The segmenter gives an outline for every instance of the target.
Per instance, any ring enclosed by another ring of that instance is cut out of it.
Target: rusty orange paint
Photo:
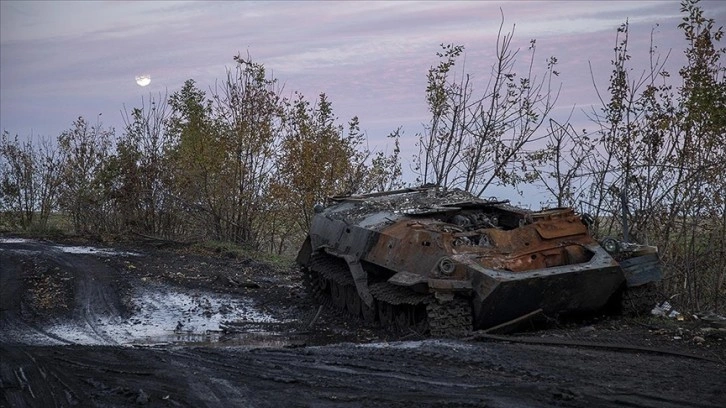
[[[587,228],[572,210],[567,209],[538,214],[531,224],[509,230],[490,228],[464,232],[456,232],[450,225],[429,219],[399,221],[381,230],[378,241],[365,257],[367,261],[395,270],[404,267],[415,273],[429,274],[433,276],[437,275],[436,267],[443,253],[449,253],[453,255],[468,255],[477,259],[477,263],[487,268],[518,272],[586,262],[589,256],[584,247],[594,243],[593,238],[589,236]],[[492,245],[486,246],[472,243],[474,238],[481,240],[483,236]],[[459,274],[454,271],[452,278]]]

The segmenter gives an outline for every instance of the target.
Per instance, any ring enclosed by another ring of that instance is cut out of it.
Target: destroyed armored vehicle
[[[308,289],[314,296],[369,322],[379,322],[384,326],[402,329],[411,329],[436,336],[460,335],[474,330],[491,328],[536,313],[551,316],[588,313],[601,310],[630,287],[643,287],[661,278],[656,248],[609,240],[599,243],[590,235],[587,217],[582,217],[569,208],[532,211],[511,206],[507,201],[483,200],[463,191],[422,187],[360,196],[334,197],[327,207],[317,205],[308,236],[298,255]]]

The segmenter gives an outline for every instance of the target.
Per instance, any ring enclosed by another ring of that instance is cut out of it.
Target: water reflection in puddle
[[[200,346],[209,347],[226,347],[230,346],[239,347],[272,348],[279,348],[295,346],[303,343],[303,339],[293,334],[281,332],[272,332],[258,331],[248,332],[226,333],[219,331],[209,331],[204,333],[172,333],[138,340],[133,343],[135,345],[170,345]]]
[[[261,346],[267,344],[271,347],[282,346],[289,342],[289,338],[284,338],[278,333],[288,330],[279,330],[289,322],[284,322],[260,310],[252,301],[232,296],[200,291],[192,291],[188,293],[182,293],[163,287],[145,288],[135,295],[136,311],[130,321],[134,323],[133,337],[125,339],[124,343],[136,344],[170,344],[205,345],[219,344],[228,345],[252,345]]]

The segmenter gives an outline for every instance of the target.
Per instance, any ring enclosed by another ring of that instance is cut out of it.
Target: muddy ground
[[[273,268],[253,259],[242,259],[223,253],[198,254],[183,249],[163,250],[141,244],[108,248],[81,243],[20,240],[0,237],[0,406],[19,407],[88,406],[110,407],[123,406],[357,407],[374,406],[572,407],[631,406],[658,407],[726,407],[726,340],[723,332],[698,321],[595,316],[581,322],[553,322],[546,328],[508,336],[461,339],[428,339],[415,332],[396,333],[363,324],[311,301],[303,291],[300,274],[293,268]]]

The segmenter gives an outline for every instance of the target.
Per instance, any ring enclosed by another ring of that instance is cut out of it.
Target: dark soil
[[[275,268],[258,261],[221,253],[200,254],[184,249],[162,250],[146,245],[125,244],[113,248],[135,254],[91,252],[80,253],[68,251],[69,242],[0,241],[0,406],[17,407],[83,406],[235,406],[250,407],[427,406],[518,407],[581,406],[726,407],[726,342],[724,332],[694,320],[680,321],[658,318],[621,318],[605,315],[569,323],[553,322],[545,329],[501,337],[475,336],[466,340],[426,339],[416,332],[394,333],[363,323],[312,302],[303,291],[301,277],[296,268]],[[187,294],[195,303],[176,314],[163,314],[164,303]],[[218,326],[187,332],[190,322],[221,316]],[[239,308],[249,307],[250,316],[269,316],[273,322],[238,317]],[[143,330],[167,333],[153,338],[136,335]]]

